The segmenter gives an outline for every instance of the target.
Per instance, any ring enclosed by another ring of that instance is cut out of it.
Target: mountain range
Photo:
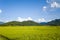
[[[25,21],[21,22],[17,21],[13,21],[5,23],[4,23],[0,25],[1,26],[9,26],[7,25],[14,26],[39,26],[40,24],[36,22],[32,21]]]
[[[0,26],[36,26],[45,25],[56,26],[60,26],[60,19],[56,19],[54,20],[53,20],[49,22],[43,22],[39,23],[32,21],[28,20],[30,21],[25,21],[21,22],[17,21],[13,21],[4,23],[5,22],[0,22]]]

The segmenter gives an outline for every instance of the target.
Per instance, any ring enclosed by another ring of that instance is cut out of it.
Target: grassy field
[[[54,27],[56,26],[15,26],[17,27],[13,26],[8,26],[6,27],[0,27],[0,40],[60,40],[60,27],[58,26]]]

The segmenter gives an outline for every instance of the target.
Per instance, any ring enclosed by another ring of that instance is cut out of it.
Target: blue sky
[[[58,0],[52,0],[54,1],[50,0],[0,0],[0,21],[9,21],[16,20],[20,21],[29,20],[33,20],[39,22],[44,22],[45,20],[45,22],[55,19],[59,19],[60,17],[60,1]]]

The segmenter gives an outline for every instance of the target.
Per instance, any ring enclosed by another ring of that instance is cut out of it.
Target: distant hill
[[[48,23],[46,22],[41,22],[40,25],[46,25]]]
[[[60,19],[56,19],[54,20],[53,20],[47,23],[47,25],[56,26],[60,26]]]
[[[0,25],[3,26],[10,26],[8,25],[13,26],[39,26],[40,24],[33,21],[25,21],[21,22],[15,21],[10,21],[12,22],[8,22]]]
[[[3,24],[5,22],[0,22],[0,24]]]

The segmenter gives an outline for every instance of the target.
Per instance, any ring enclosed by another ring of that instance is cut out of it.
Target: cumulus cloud
[[[58,0],[46,0],[46,2],[51,6],[49,7],[56,8],[60,8],[60,1]]]
[[[46,0],[47,6],[46,5],[42,7],[42,8],[44,12],[53,11],[58,8],[60,8],[60,0]]]
[[[21,21],[20,22],[24,21],[33,20],[31,17],[25,18],[18,17],[17,21]]]
[[[30,17],[25,18],[17,17],[19,18],[15,21],[23,22],[24,21],[32,20],[30,21],[41,22],[45,22],[47,21],[43,18],[37,19],[38,20],[34,19],[33,19]]]
[[[37,20],[39,21],[37,22],[45,22],[47,21],[43,18],[41,18]]]
[[[24,19],[20,17],[18,17],[17,20],[18,21],[22,22]]]
[[[6,22],[17,21],[21,22],[26,21],[30,21],[28,20],[40,23],[41,22],[47,22],[44,18],[34,19],[33,19],[30,17],[24,18],[20,17],[16,17],[18,18],[14,20],[0,20],[1,21]]]
[[[34,20],[30,17],[29,17],[25,19],[25,21],[32,20]]]
[[[60,4],[56,2],[52,2],[51,5],[52,8],[60,8]]]

